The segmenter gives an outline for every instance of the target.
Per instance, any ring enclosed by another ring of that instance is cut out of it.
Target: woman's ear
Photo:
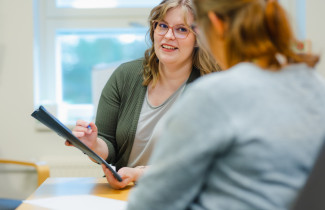
[[[218,17],[214,12],[210,11],[208,12],[208,16],[211,22],[214,33],[216,33],[217,36],[221,38],[225,37],[224,36],[225,30],[225,22]]]

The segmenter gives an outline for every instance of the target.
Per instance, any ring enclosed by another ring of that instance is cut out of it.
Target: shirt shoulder
[[[196,90],[206,92],[204,93],[210,92],[216,94],[220,96],[226,93],[242,91],[242,88],[248,89],[254,82],[258,76],[258,71],[261,71],[257,67],[251,64],[247,63],[243,63],[235,66],[227,70],[219,72],[214,72],[203,76],[197,79],[192,83],[190,88]]]
[[[138,60],[134,60],[127,62],[123,63],[119,66],[117,68],[113,73],[110,79],[110,83],[115,84],[118,86],[123,87],[129,86],[131,87],[135,85],[138,86],[140,83],[140,87],[141,86],[143,79],[143,59],[136,59]]]
[[[143,67],[143,59],[136,59],[138,60],[134,60],[127,62],[123,63],[113,72],[116,74],[120,76],[136,76],[142,75]]]

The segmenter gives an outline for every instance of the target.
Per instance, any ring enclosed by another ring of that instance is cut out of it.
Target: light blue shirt
[[[242,63],[224,72],[210,74],[194,82],[170,111],[165,122],[165,130],[159,140],[151,160],[151,167],[144,176],[140,178],[139,185],[130,193],[128,210],[144,210],[148,209],[165,210],[191,209],[196,210],[206,209],[231,210],[250,210],[254,209],[275,210],[288,209],[296,197],[313,165],[319,150],[325,139],[325,83],[315,71],[302,64],[289,66],[280,71],[274,72],[261,69],[251,63]]]

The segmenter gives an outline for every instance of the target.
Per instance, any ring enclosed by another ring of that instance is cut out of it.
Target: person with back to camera
[[[109,163],[115,165],[123,181],[119,182],[115,179],[110,171],[102,164],[103,170],[111,186],[118,189],[124,187],[141,176],[145,169],[155,143],[152,137],[157,132],[156,125],[165,114],[170,109],[190,83],[199,77],[220,69],[213,57],[205,50],[200,47],[194,31],[190,27],[194,20],[192,3],[188,0],[165,0],[152,9],[149,17],[150,29],[149,27],[150,38],[153,44],[145,53],[145,58],[122,64],[116,69],[103,89],[96,114],[96,123],[89,123],[81,120],[77,121],[72,133]],[[86,129],[89,124],[92,129]],[[66,141],[66,145],[71,145]]]
[[[292,48],[295,41],[285,12],[278,2],[273,0],[193,0],[197,14],[198,34],[203,35],[203,39],[224,71],[201,78],[192,83],[183,96],[167,115],[163,124],[163,132],[158,140],[150,162],[151,166],[141,178],[129,196],[128,210],[152,209],[157,210],[178,210],[182,209],[203,210],[213,209],[224,210],[278,210],[289,209],[306,180],[325,139],[325,81],[313,68],[319,60],[318,56],[297,53]]]

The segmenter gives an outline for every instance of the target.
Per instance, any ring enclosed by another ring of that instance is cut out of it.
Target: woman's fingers
[[[102,167],[104,172],[106,176],[107,181],[108,181],[112,188],[117,189],[121,189],[128,185],[131,182],[132,178],[127,176],[127,175],[120,174],[122,179],[122,182],[119,182],[114,176],[110,170],[103,164],[102,163]]]
[[[76,122],[76,126],[87,127],[89,123],[83,120],[77,120]]]
[[[77,126],[73,128],[73,131],[78,132],[88,132],[86,131],[90,130],[87,125],[86,127],[81,126]]]
[[[83,137],[85,133],[86,134],[91,134],[93,132],[97,132],[97,128],[95,124],[96,123],[91,122],[89,123],[85,121],[79,120],[76,122],[76,126],[72,129],[74,130],[72,131],[74,135],[77,135],[77,133],[75,134],[74,132],[80,132],[84,133],[80,136],[76,136],[79,137]]]
[[[65,144],[67,146],[74,146],[67,140],[66,139]]]
[[[92,132],[96,132],[97,134],[98,129],[97,131],[97,127],[94,122],[91,122],[87,125],[88,130],[90,130]],[[90,127],[89,129],[88,127],[89,125]]]
[[[77,131],[72,131],[73,135],[77,137],[77,138],[84,137],[85,136],[85,132]]]

